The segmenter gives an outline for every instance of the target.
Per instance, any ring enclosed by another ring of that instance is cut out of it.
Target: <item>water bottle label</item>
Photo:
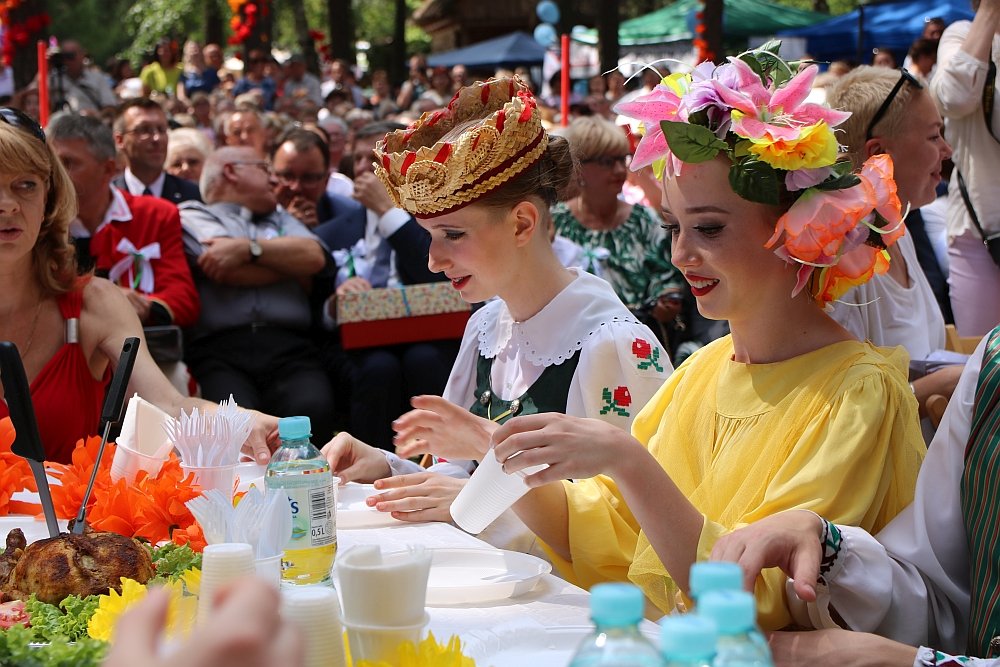
[[[332,479],[321,487],[303,488],[286,488],[292,512],[292,536],[286,548],[293,550],[327,546],[336,543],[335,498]]]

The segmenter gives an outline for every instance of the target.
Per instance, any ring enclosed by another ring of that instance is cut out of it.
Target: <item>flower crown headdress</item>
[[[375,150],[375,173],[383,183],[397,206],[423,218],[435,217],[454,211],[479,199],[536,163],[546,149],[547,139],[533,94],[517,76],[494,79],[461,88],[445,109],[425,113],[407,129],[394,131],[377,143]],[[469,120],[483,117],[490,114],[483,124],[463,133],[453,141],[443,141],[442,137]]]
[[[793,297],[812,282],[811,293],[820,304],[836,300],[852,287],[888,270],[889,259],[885,249],[903,234],[901,203],[897,197],[891,158],[884,154],[871,157],[856,175],[849,160],[838,160],[839,146],[833,130],[851,115],[806,101],[818,69],[814,64],[797,73],[778,54],[780,42],[774,41],[740,55],[719,66],[706,61],[689,73],[676,73],[665,78],[651,92],[615,107],[617,113],[641,121],[644,133],[630,166],[635,171],[651,164],[658,178],[679,176],[684,163],[702,163],[724,153],[732,163],[728,179],[735,193],[752,202],[788,206],[766,247],[775,247],[775,254],[799,267]]]

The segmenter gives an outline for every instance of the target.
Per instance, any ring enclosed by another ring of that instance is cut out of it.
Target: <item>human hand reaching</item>
[[[424,395],[415,397],[410,401],[413,409],[394,421],[396,451],[399,456],[407,458],[427,453],[454,460],[481,460],[488,450],[492,433],[496,430],[497,424],[477,416],[445,399],[437,396]]]

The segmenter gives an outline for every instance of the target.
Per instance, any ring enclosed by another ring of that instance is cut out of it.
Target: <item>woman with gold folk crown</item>
[[[648,94],[617,107],[618,112],[641,120],[646,131],[631,165],[635,169],[651,164],[664,181],[666,227],[673,237],[672,262],[688,280],[703,316],[730,321],[731,334],[697,351],[677,369],[633,423],[632,436],[594,421],[559,415],[515,417],[493,433],[494,453],[508,473],[544,463],[550,467],[527,477],[532,489],[514,508],[522,519],[547,545],[561,573],[585,587],[602,580],[633,580],[663,612],[673,609],[687,587],[690,564],[706,558],[717,538],[740,525],[791,507],[809,508],[846,523],[879,529],[910,502],[924,448],[916,417],[917,406],[907,384],[905,353],[858,342],[823,310],[849,287],[887,269],[886,247],[904,232],[889,157],[876,155],[856,174],[838,159],[834,130],[848,115],[805,102],[817,67],[795,73],[772,46],[667,77]],[[789,623],[783,574],[773,572],[757,581],[756,595],[762,626],[773,630]]]
[[[429,268],[445,273],[465,300],[474,303],[500,297],[477,311],[470,320],[443,396],[413,398],[415,409],[395,422],[400,455],[407,456],[429,451],[449,459],[424,472],[412,462],[366,446],[347,434],[340,434],[323,449],[337,474],[344,479],[373,482],[383,491],[369,502],[405,521],[450,520],[449,507],[472,467],[469,462],[487,455],[491,432],[514,415],[554,412],[594,418],[613,430],[627,431],[637,410],[656,392],[672,368],[651,331],[635,319],[605,281],[581,271],[562,267],[551,248],[549,209],[575,177],[576,165],[565,140],[545,133],[533,96],[518,78],[503,78],[464,87],[444,110],[426,114],[410,128],[388,134],[376,149],[376,172],[398,205],[412,213],[431,235]]]

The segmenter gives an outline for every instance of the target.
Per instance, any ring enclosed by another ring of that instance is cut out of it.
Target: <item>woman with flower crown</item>
[[[450,520],[449,508],[475,461],[486,454],[493,429],[514,415],[557,412],[592,418],[626,433],[637,411],[656,393],[672,366],[650,330],[632,315],[607,282],[580,270],[562,268],[552,248],[550,207],[573,182],[577,165],[564,138],[546,135],[533,96],[517,78],[502,78],[462,88],[446,110],[426,114],[410,128],[391,133],[376,147],[376,173],[398,205],[413,213],[430,234],[429,268],[446,274],[465,300],[474,303],[498,297],[474,313],[468,325],[442,397],[421,396],[412,400],[415,409],[394,423],[402,457],[428,452],[449,458],[426,472],[409,460],[373,448],[342,432],[323,449],[336,474],[344,480],[375,482],[379,491],[368,503],[405,521]]]
[[[632,168],[653,164],[663,178],[667,227],[673,238],[672,263],[685,275],[705,317],[729,320],[732,333],[692,354],[673,374],[633,423],[632,436],[591,421],[554,414],[513,418],[493,433],[494,454],[509,473],[542,464],[549,467],[526,477],[532,489],[514,508],[522,519],[546,544],[561,573],[584,587],[603,580],[632,580],[665,613],[674,608],[687,588],[690,564],[707,558],[715,540],[740,525],[791,507],[809,508],[846,523],[879,529],[911,501],[915,477],[924,451],[915,402],[906,381],[906,354],[860,342],[825,314],[824,307],[850,287],[888,269],[885,248],[902,233],[900,204],[893,194],[891,159],[876,155],[855,176],[838,158],[834,130],[848,115],[804,102],[817,69],[811,66],[796,75],[769,47],[668,77],[649,94],[618,106],[618,112],[641,120],[646,129]],[[789,624],[783,575],[764,576],[755,588],[761,624],[770,630]]]

